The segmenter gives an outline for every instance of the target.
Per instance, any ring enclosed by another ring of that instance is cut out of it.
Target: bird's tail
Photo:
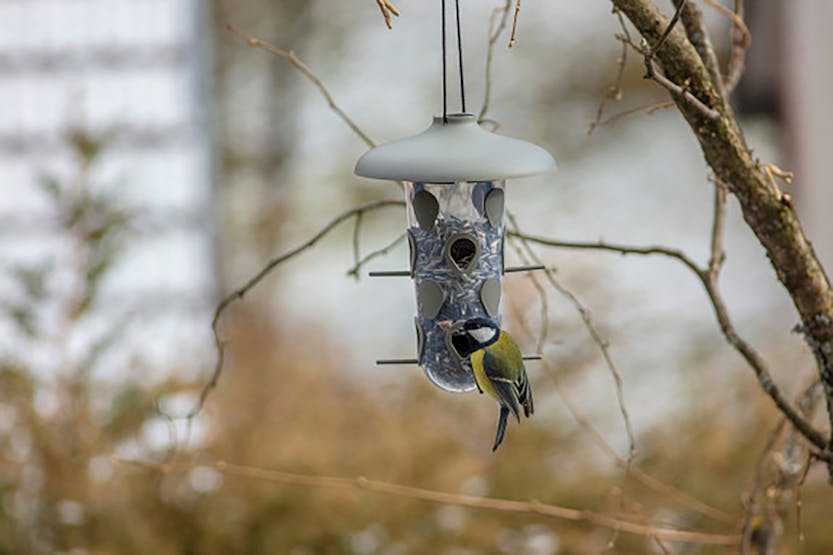
[[[500,409],[498,425],[496,436],[492,451],[494,452],[496,450],[503,440],[506,428],[508,416],[509,416],[509,409],[505,406],[501,404]]]

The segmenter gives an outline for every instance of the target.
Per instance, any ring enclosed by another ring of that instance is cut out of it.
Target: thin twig
[[[704,115],[710,119],[718,119],[720,116],[718,112],[706,105],[685,88],[673,82],[661,73],[650,55],[645,53],[646,79],[651,79],[669,91],[673,96],[682,97]]]
[[[745,508],[742,529],[741,555],[749,555],[753,542],[753,537],[762,527],[761,522],[767,521],[764,530],[776,530],[781,528],[788,509],[787,504],[789,499],[795,498],[799,533],[801,533],[800,517],[801,489],[803,482],[803,472],[806,472],[813,459],[806,447],[803,438],[794,428],[790,428],[786,438],[780,442],[788,420],[782,415],[777,424],[770,434],[756,465],[751,487],[743,502]],[[821,381],[814,375],[811,381],[794,400],[804,418],[811,418],[821,389]],[[796,458],[807,456],[806,462],[802,462],[798,472],[795,468]],[[767,469],[770,475],[764,480]]]
[[[655,45],[651,47],[643,38],[641,45],[636,45],[630,37],[622,17],[618,18],[624,35],[617,35],[618,40],[623,41],[642,54],[646,70],[645,79],[651,79],[667,90],[675,97],[680,97],[684,99],[707,117],[714,120],[720,118],[719,113],[702,102],[683,86],[678,85],[666,77],[657,66],[654,60],[656,52],[660,50],[678,22],[682,10],[687,4],[687,0],[683,0],[679,4],[674,14]]]
[[[597,329],[589,311],[572,291],[565,287],[556,279],[553,271],[549,269],[544,273],[550,285],[566,298],[579,314],[586,328],[599,349],[610,373],[614,380],[617,399],[629,442],[628,460],[629,464],[637,454],[635,436],[624,399],[623,380],[610,354],[608,343],[601,335]],[[541,260],[530,246],[524,236],[518,232],[519,227],[513,214],[507,212],[507,218],[511,226],[509,235],[520,240],[530,260],[537,264],[541,264]]]
[[[747,555],[751,548],[752,536],[755,529],[753,523],[758,518],[762,518],[763,506],[761,499],[766,496],[764,481],[764,476],[767,465],[770,461],[776,445],[783,433],[787,422],[786,418],[782,417],[770,433],[757,460],[752,480],[751,493],[743,496],[744,512],[742,527],[741,555]]]
[[[603,96],[598,105],[595,117],[588,126],[587,135],[591,135],[598,125],[602,125],[602,119],[607,102],[612,101],[617,102],[621,100],[622,96],[622,82],[627,61],[627,56],[629,45],[623,39],[622,44],[622,49],[617,60],[617,73],[613,84],[609,86],[607,93]],[[614,12],[620,20],[620,24],[624,28],[625,24],[621,14],[614,6]]]
[[[534,274],[530,274],[529,277],[535,287],[538,291],[541,299],[540,306],[540,318],[541,324],[536,345],[536,353],[542,353],[547,340],[549,328],[549,307],[546,293],[542,285]]]
[[[512,29],[510,39],[508,46],[511,48],[515,45],[516,41],[516,35],[518,18],[521,8],[521,0],[516,0]]]
[[[682,97],[710,119],[719,119],[719,113],[706,105],[692,94],[685,88],[674,83],[659,71],[654,61],[655,51],[662,46],[672,30],[678,19],[681,8],[687,4],[683,1],[677,9],[674,15],[655,46],[652,50],[644,39],[639,45],[634,42],[626,26],[624,18],[617,9],[616,12],[622,33],[616,35],[616,39],[629,46],[642,55],[646,70],[645,78],[654,80],[675,96]]]
[[[396,7],[387,0],[376,0],[378,6],[384,18],[386,25],[388,29],[392,29],[392,21],[391,14],[397,17],[401,14]]]
[[[716,281],[725,259],[725,253],[723,247],[723,242],[725,222],[725,210],[728,191],[726,185],[717,179],[714,179],[715,188],[714,192],[713,211],[713,217],[710,246],[710,257],[708,263],[709,278]]]
[[[358,280],[359,278],[361,268],[365,266],[369,261],[381,256],[387,255],[387,254],[407,237],[407,233],[402,233],[389,243],[383,247],[367,254],[363,257],[355,262],[354,266],[347,270],[346,275],[354,277]]]
[[[661,246],[652,246],[642,247],[611,243],[603,241],[568,241],[552,239],[528,234],[522,234],[511,230],[506,233],[511,237],[516,237],[542,246],[583,250],[599,250],[617,253],[624,255],[634,254],[641,255],[662,255],[676,259],[693,271],[699,272],[699,268],[696,263],[681,251],[673,248]]]
[[[726,73],[724,80],[726,97],[731,94],[739,82],[745,69],[745,56],[751,41],[751,34],[744,20],[744,0],[735,0],[735,7],[734,12],[715,0],[703,0],[708,4],[732,21],[731,40],[731,46]]]
[[[664,555],[671,555],[670,551],[668,549],[661,540],[657,537],[653,537],[652,539],[653,539]]]
[[[812,454],[808,454],[806,462],[796,487],[796,520],[799,544],[805,541],[805,539],[802,522],[802,518],[803,496],[802,498],[803,487],[810,469],[815,459]]]
[[[400,207],[404,206],[404,201],[390,200],[381,200],[362,205],[342,213],[334,218],[308,240],[287,252],[271,260],[254,276],[243,285],[226,296],[218,305],[215,310],[211,325],[217,355],[213,371],[209,380],[202,388],[196,406],[184,417],[190,420],[197,416],[202,409],[208,396],[216,386],[223,370],[225,354],[225,347],[219,332],[219,323],[222,316],[230,304],[241,299],[263,279],[273,271],[278,266],[311,248],[340,224],[350,219],[378,209],[395,206]]]
[[[738,521],[736,516],[709,505],[646,473],[635,465],[631,464],[612,447],[584,413],[573,403],[571,399],[563,390],[557,373],[545,357],[541,362],[542,366],[553,383],[557,393],[576,422],[588,433],[603,452],[607,455],[619,466],[625,470],[626,475],[634,479],[655,492],[666,496],[700,514],[717,521],[728,523],[734,523]]]
[[[656,112],[662,110],[675,106],[674,101],[660,101],[634,107],[614,114],[602,121],[597,123],[596,122],[590,123],[599,126],[605,126],[617,123],[618,121],[627,117],[644,111],[646,114],[651,115]]]
[[[776,181],[776,177],[781,179],[788,185],[792,183],[793,173],[786,171],[771,163],[760,164],[766,176],[769,184],[774,193],[780,201],[789,204],[792,202],[790,195],[782,192]]]
[[[360,249],[360,233],[363,220],[363,212],[355,216],[352,240],[353,257],[354,261],[354,267],[359,267],[359,263],[361,258]],[[353,277],[359,282],[359,276],[357,271]]]
[[[509,11],[511,6],[511,0],[505,0],[505,5],[494,9],[490,17],[489,24],[489,38],[487,46],[487,50],[485,74],[484,95],[483,103],[478,116],[478,123],[482,124],[486,121],[485,117],[488,111],[491,98],[491,93],[493,84],[492,77],[492,70],[495,46],[499,38],[505,30],[507,24]],[[500,20],[496,18],[500,14]],[[498,21],[496,28],[495,21]]]
[[[671,541],[709,545],[738,545],[741,537],[737,534],[720,534],[675,528],[646,525],[601,513],[549,504],[534,500],[526,502],[492,497],[481,497],[447,492],[370,479],[361,476],[352,478],[293,473],[235,464],[219,461],[212,463],[177,462],[173,463],[159,463],[114,457],[114,461],[164,473],[175,472],[188,472],[199,466],[212,468],[226,475],[248,478],[289,485],[330,489],[359,490],[436,503],[514,513],[533,514],[557,519],[588,523],[608,528],[619,527],[622,532]]]
[[[549,310],[548,295],[543,285],[539,280],[536,272],[531,272],[526,276],[532,284],[538,294],[539,298],[540,319],[541,325],[540,330],[537,335],[536,348],[536,353],[542,353],[549,331]],[[531,263],[530,259],[525,254],[517,242],[510,242],[510,244],[521,259],[526,263]],[[530,329],[526,328],[525,330],[530,336],[534,335]],[[524,322],[524,318],[520,317],[516,319],[520,322]]]
[[[622,254],[653,255],[660,255],[672,258],[686,266],[696,275],[703,285],[710,300],[722,332],[731,345],[741,354],[754,371],[761,387],[770,397],[781,411],[808,441],[820,450],[820,457],[833,455],[826,453],[826,441],[822,433],[817,430],[798,413],[776,385],[766,364],[760,354],[738,334],[728,315],[728,311],[715,283],[710,280],[708,269],[702,269],[690,258],[681,251],[672,248],[659,246],[638,247],[600,242],[585,242],[556,240],[509,231],[509,236],[516,236],[532,243],[551,247],[590,250],[598,250]]]
[[[723,96],[725,87],[720,71],[719,62],[700,8],[693,2],[687,2],[682,9],[681,18],[687,36],[697,52],[708,72],[712,83],[717,91]],[[681,0],[674,0],[675,4],[679,7]]]
[[[267,42],[249,35],[243,32],[230,23],[226,28],[236,36],[246,41],[249,46],[262,49],[289,62],[313,83],[327,102],[329,106],[351,129],[359,137],[370,147],[375,147],[375,142],[366,134],[358,126],[336,103],[332,95],[323,83],[311,69],[291,51],[284,50]]]
[[[708,4],[715,9],[728,18],[743,36],[742,40],[745,47],[751,43],[751,34],[744,20],[744,4],[743,0],[735,0],[735,12],[729,9],[716,0],[703,0]]]
[[[682,10],[687,3],[687,0],[680,0],[671,19],[668,23],[664,31],[656,43],[651,49],[652,54],[659,51],[674,28],[679,20]]]
[[[737,520],[735,516],[715,508],[649,475],[632,464],[632,456],[625,458],[620,456],[588,418],[575,406],[560,386],[560,381],[554,369],[546,359],[542,359],[541,363],[554,384],[556,392],[563,401],[574,419],[587,431],[604,453],[625,471],[625,476],[635,480],[658,493],[667,496],[681,504],[702,515],[721,522],[733,523]],[[530,275],[542,299],[542,306],[546,301],[546,295],[533,275]],[[527,335],[532,336],[532,332],[521,318],[520,323]],[[516,248],[519,255],[526,262],[530,261],[526,254]]]

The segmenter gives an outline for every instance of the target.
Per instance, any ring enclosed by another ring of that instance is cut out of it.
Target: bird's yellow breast
[[[497,400],[498,396],[497,392],[491,382],[486,375],[484,367],[483,360],[486,351],[485,349],[481,349],[472,354],[470,359],[476,382],[481,390]]]

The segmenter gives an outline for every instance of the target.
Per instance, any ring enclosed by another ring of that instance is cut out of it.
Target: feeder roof
[[[356,164],[355,171],[357,175],[370,178],[438,183],[464,181],[488,181],[534,175],[554,170],[557,166],[551,155],[537,145],[492,133],[482,128],[473,114],[448,114],[446,124],[440,116],[434,117],[432,125],[422,133],[375,147],[363,155]]]

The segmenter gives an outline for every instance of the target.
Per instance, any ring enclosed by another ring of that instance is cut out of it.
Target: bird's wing
[[[520,403],[524,409],[524,413],[527,418],[534,413],[534,409],[532,391],[525,371],[522,371],[519,379],[516,383],[518,390],[518,398]]]
[[[484,372],[497,393],[500,404],[510,409],[517,420],[519,421],[520,406],[519,399],[519,391],[516,382],[510,378],[506,377],[509,373],[501,366],[502,362],[495,356],[488,351],[484,354],[483,361]]]

